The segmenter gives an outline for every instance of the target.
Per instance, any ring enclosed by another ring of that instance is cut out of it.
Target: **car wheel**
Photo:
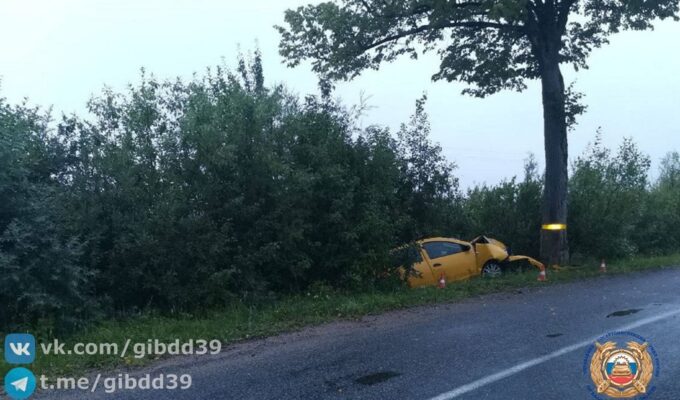
[[[491,260],[486,263],[482,269],[482,277],[489,278],[494,278],[498,277],[502,275],[502,270],[500,265],[497,261],[493,260]]]

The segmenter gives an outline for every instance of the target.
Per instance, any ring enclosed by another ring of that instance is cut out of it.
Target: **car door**
[[[433,276],[432,269],[429,263],[425,258],[424,252],[419,244],[412,246],[403,246],[391,252],[392,261],[393,265],[399,265],[400,277],[403,279],[408,272],[407,278],[409,286],[414,287],[431,286],[437,283]]]
[[[416,274],[409,276],[409,283],[411,287],[415,287],[428,286],[434,285],[436,281],[431,268],[430,264],[423,258],[421,250],[415,249],[413,268]]]
[[[445,275],[447,281],[453,281],[466,279],[473,275],[476,259],[474,252],[470,250],[470,247],[455,242],[447,241],[431,241],[423,244],[423,248],[425,252],[432,269],[435,279],[439,279],[442,273]]]

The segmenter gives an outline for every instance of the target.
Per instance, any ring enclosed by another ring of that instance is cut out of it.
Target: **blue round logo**
[[[29,369],[18,367],[20,368],[15,368],[9,371],[5,377],[4,382],[6,394],[13,400],[21,400],[29,398],[32,395],[36,388],[36,379],[33,373]]]

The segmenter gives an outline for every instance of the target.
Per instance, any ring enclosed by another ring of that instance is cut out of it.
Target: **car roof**
[[[452,242],[460,244],[463,244],[470,245],[470,243],[459,239],[442,237],[431,237],[433,238],[428,238],[422,239],[418,242],[423,243],[436,242],[441,241]]]

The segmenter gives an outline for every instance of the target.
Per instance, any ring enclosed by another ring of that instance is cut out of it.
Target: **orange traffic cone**
[[[438,288],[442,289],[446,287],[446,282],[445,275],[442,273],[440,276],[440,278],[438,284]]]
[[[539,274],[537,280],[541,282],[543,282],[547,281],[547,278],[545,269],[542,269]]]
[[[604,259],[603,258],[600,267],[600,271],[601,273],[605,273],[607,272],[607,268],[606,263]]]

